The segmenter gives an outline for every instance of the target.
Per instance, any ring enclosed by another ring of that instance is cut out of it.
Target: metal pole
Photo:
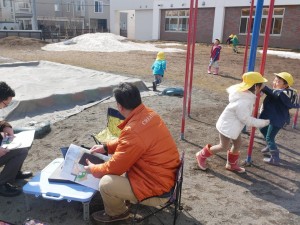
[[[15,2],[12,0],[11,1],[12,8],[13,14],[13,18],[15,24],[16,22],[15,9]]]
[[[266,28],[265,32],[265,36],[264,40],[262,57],[260,69],[260,73],[263,75],[264,74],[266,59],[268,46],[272,21],[273,14],[274,8],[274,4],[275,0],[270,0],[269,12],[268,13]],[[253,147],[255,132],[256,128],[254,127],[252,127],[251,131],[249,144],[248,149],[246,162],[249,163],[251,163],[251,159]],[[253,113],[253,117],[255,117],[256,118],[258,114],[259,103],[260,99],[260,95],[258,93],[256,97],[255,107]]]
[[[36,9],[36,0],[32,0],[32,7],[31,5],[32,11],[32,30],[38,30],[37,20]]]
[[[257,50],[258,41],[259,37],[260,26],[261,22],[262,14],[264,0],[257,0],[255,16],[253,30],[251,44],[250,53],[249,58],[248,71],[254,71],[255,66],[255,62]]]
[[[299,112],[299,108],[297,108],[294,118],[292,126],[293,129],[295,129],[297,125],[298,116]],[[300,98],[300,93],[298,96],[298,102]]]
[[[187,38],[187,46],[186,63],[185,78],[184,87],[183,106],[182,116],[181,135],[180,137],[182,141],[184,138],[185,123],[186,115],[186,106],[187,96],[189,77],[190,58],[190,44],[192,32],[193,14],[194,9],[193,11],[194,0],[190,0],[189,21],[188,33]]]
[[[191,97],[192,93],[193,75],[194,64],[195,48],[196,37],[197,25],[198,7],[198,0],[195,0],[194,18],[193,27],[192,44],[192,50],[191,67],[190,79],[189,86],[189,90],[188,107],[188,115],[190,118],[191,108]]]
[[[248,51],[250,35],[251,31],[252,23],[254,4],[254,0],[251,0],[250,12],[248,24],[247,29],[247,34],[245,46],[244,58],[243,69],[242,74],[244,74],[246,69],[246,64],[248,55]]]

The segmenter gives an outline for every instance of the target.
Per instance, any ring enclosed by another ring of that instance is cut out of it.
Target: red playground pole
[[[198,7],[198,0],[195,0],[194,18],[193,25],[193,29],[192,44],[191,67],[189,83],[189,90],[188,107],[188,115],[190,118],[191,108],[191,97],[192,93],[193,75],[194,62],[195,48],[196,37],[197,25]]]
[[[295,129],[297,125],[298,116],[299,112],[299,108],[297,108],[294,118],[292,128]],[[300,93],[298,96],[298,102],[300,99]]]
[[[188,92],[189,75],[190,69],[190,54],[191,40],[193,33],[193,23],[194,5],[194,0],[191,0],[190,2],[189,19],[189,23],[187,41],[187,48],[186,61],[185,80],[184,87],[183,106],[182,116],[181,135],[181,140],[185,139],[184,138],[185,123],[186,115],[186,107]]]
[[[260,68],[260,72],[263,76],[264,74],[265,67],[267,52],[268,46],[272,20],[274,7],[274,1],[276,0],[270,0],[269,13],[268,11],[267,23],[265,31],[265,35],[263,47],[262,59]],[[251,131],[249,144],[247,154],[247,159],[251,159],[253,147],[255,132],[256,127],[252,127]],[[257,94],[256,99],[255,105],[253,113],[253,117],[257,118],[259,105],[260,98],[260,94]],[[247,160],[246,159],[246,163],[250,164],[252,162]]]
[[[252,21],[254,5],[254,0],[251,0],[251,4],[250,11],[249,20],[247,28],[247,34],[245,46],[244,58],[243,69],[242,74],[244,74],[246,69],[246,65],[248,54],[248,48],[249,44],[250,36],[252,25]]]

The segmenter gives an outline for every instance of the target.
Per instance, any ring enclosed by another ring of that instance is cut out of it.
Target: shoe
[[[260,152],[264,154],[269,153],[270,149],[269,150],[269,146],[267,146],[261,150],[262,151]]]
[[[219,72],[219,68],[215,68],[215,73],[214,71],[213,75],[218,75]]]
[[[263,160],[264,162],[272,165],[279,166],[280,164],[279,151],[277,150],[270,150],[271,157],[269,158],[264,158]]]
[[[152,82],[153,86],[153,91],[156,91],[156,82]]]
[[[227,162],[225,167],[227,170],[234,171],[240,173],[245,173],[245,169],[241,167],[239,167],[238,162],[239,156],[239,152],[234,154],[235,153],[233,153],[228,150],[227,153]]]
[[[129,209],[120,215],[116,216],[109,216],[109,215],[105,213],[105,210],[99,211],[92,214],[93,219],[98,222],[108,223],[111,222],[119,221],[128,219],[130,216],[130,214]]]
[[[211,74],[211,66],[208,66],[208,70],[207,73],[210,74]]]
[[[15,185],[12,184],[7,182],[7,183],[0,185],[0,195],[6,197],[13,197],[21,194],[22,192],[21,188],[19,186]]]
[[[29,178],[33,176],[32,172],[28,171],[23,171],[25,172],[19,171],[16,176],[16,179],[25,179]]]
[[[206,169],[207,171],[206,159],[212,155],[213,154],[210,150],[211,145],[207,144],[202,150],[197,153],[196,154],[196,159],[198,163],[198,165],[200,169],[205,171]]]

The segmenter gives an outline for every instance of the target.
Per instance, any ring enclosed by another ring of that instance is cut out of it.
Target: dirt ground
[[[218,140],[218,135],[215,124],[222,111],[228,102],[226,87],[239,82],[241,76],[244,56],[242,47],[240,54],[234,54],[229,47],[224,45],[221,53],[220,68],[220,76],[215,76],[206,74],[209,57],[210,47],[202,44],[197,44],[195,51],[194,80],[192,99],[191,116],[186,120],[185,139],[180,141],[180,133],[182,113],[182,98],[159,95],[143,98],[144,103],[158,112],[167,124],[178,146],[179,152],[185,151],[184,183],[182,196],[183,210],[178,219],[177,224],[187,225],[204,224],[300,224],[300,154],[299,129],[292,129],[290,124],[278,134],[277,141],[280,149],[282,162],[280,167],[276,167],[263,163],[260,151],[265,145],[260,133],[256,132],[252,157],[253,161],[252,166],[246,168],[247,173],[242,175],[230,172],[225,170],[226,156],[225,152],[214,155],[208,160],[209,168],[207,172],[200,171],[197,166],[194,154],[208,143],[216,144]],[[149,52],[104,53],[88,52],[48,52],[40,50],[44,43],[31,40],[18,40],[12,39],[0,39],[0,61],[11,60],[31,61],[36,60],[45,60],[136,77],[148,82],[152,80],[150,67],[155,57],[155,53]],[[99,104],[67,119],[53,124],[51,132],[41,139],[36,139],[24,164],[24,169],[28,169],[36,173],[42,169],[54,159],[60,156],[60,147],[67,146],[71,143],[79,145],[83,144],[89,146],[93,145],[93,141],[89,134],[96,133],[104,128],[106,119],[106,111],[108,106],[115,107],[115,102]],[[56,201],[45,200],[41,198],[29,197],[31,211],[26,211],[24,195],[13,198],[0,197],[0,219],[20,224],[27,218],[35,218],[51,224],[93,224],[91,220],[86,222],[82,220],[82,205],[76,202]],[[293,74],[296,82],[294,88],[300,90],[299,60],[268,56],[265,71],[265,76],[271,85],[274,72],[286,71]],[[186,53],[168,53],[166,57],[168,62],[167,72],[163,84],[167,86],[174,86],[183,87],[184,79]],[[243,147],[241,151],[241,161],[246,159],[249,140],[249,135],[243,133]],[[103,208],[98,194],[91,202],[90,212]],[[169,213],[163,212],[160,216],[166,224],[172,224],[172,219]],[[141,224],[154,225],[159,223],[154,217]],[[257,54],[256,66],[258,71],[261,63],[261,55]],[[129,221],[114,224],[131,224]],[[291,110],[292,118],[296,110]]]

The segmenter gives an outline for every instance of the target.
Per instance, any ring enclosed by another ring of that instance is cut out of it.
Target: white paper
[[[67,152],[63,166],[61,173],[61,177],[62,177],[68,180],[73,181],[80,184],[91,188],[97,190],[99,189],[99,183],[100,179],[95,177],[91,174],[86,172],[83,165],[79,164],[80,159],[84,153],[90,153],[90,151],[86,149],[73,144],[71,144]],[[94,155],[106,161],[110,158],[109,157],[98,153]]]
[[[11,150],[23,148],[27,148],[31,146],[34,139],[35,130],[30,130],[26,131],[23,131],[19,133],[15,134],[15,136],[11,142],[9,143],[5,142],[8,140],[4,139],[3,140],[1,144],[1,147],[8,149],[6,150]],[[7,138],[10,139],[10,138],[11,137]]]

